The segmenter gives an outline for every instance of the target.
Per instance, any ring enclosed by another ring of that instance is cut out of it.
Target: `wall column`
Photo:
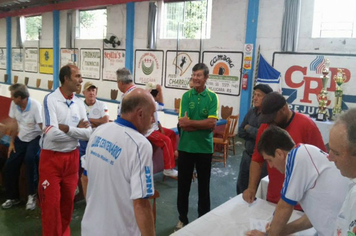
[[[243,70],[243,74],[247,73],[248,77],[248,81],[247,90],[241,90],[241,97],[240,102],[239,125],[242,123],[243,119],[247,113],[251,106],[251,101],[253,89],[252,87],[254,83],[253,84],[254,77],[253,77],[255,57],[257,46],[256,48],[257,28],[258,24],[259,6],[259,0],[249,0],[248,7],[247,19],[246,34],[245,44],[253,44],[253,50],[251,66],[251,70]]]
[[[134,53],[134,33],[135,27],[134,29],[135,23],[135,2],[131,2],[126,4],[126,48],[125,63],[125,67],[131,71],[131,73],[133,73]]]
[[[54,10],[53,13],[53,90],[57,89],[59,86],[59,63],[60,57],[59,53],[60,49],[60,41],[59,37],[60,27],[60,13],[58,10]]]
[[[11,80],[12,74],[11,75],[12,69],[11,71],[12,65],[12,43],[11,39],[12,33],[12,18],[10,17],[6,17],[6,73],[8,77],[6,82],[4,83],[11,84]]]

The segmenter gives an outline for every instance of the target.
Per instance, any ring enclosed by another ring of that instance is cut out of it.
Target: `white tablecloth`
[[[269,178],[268,175],[262,179],[261,180],[256,193],[256,197],[263,199],[267,200],[266,199],[268,186],[269,182]]]
[[[203,235],[218,236],[222,235],[227,236],[244,236],[246,231],[250,230],[250,218],[264,220],[270,220],[275,209],[275,204],[273,204],[261,199],[257,199],[251,206],[242,199],[242,193],[221,205],[203,216],[192,222],[180,230],[172,234],[175,236],[201,236]],[[301,235],[305,236],[314,235],[317,233],[313,228],[294,235]],[[292,215],[291,220],[295,220],[304,214],[295,210]]]
[[[312,120],[314,121],[318,128],[320,132],[325,145],[329,143],[329,134],[330,130],[334,124],[334,122],[332,121],[317,121],[317,120],[313,118]]]

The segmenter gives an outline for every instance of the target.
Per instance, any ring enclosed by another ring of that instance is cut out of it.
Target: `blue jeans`
[[[26,173],[28,192],[29,195],[33,195],[37,192],[38,172],[39,150],[40,150],[39,143],[40,136],[39,136],[29,142],[22,142],[17,136],[14,142],[16,153],[12,152],[9,157],[6,161],[5,166],[5,176],[6,198],[9,199],[19,199],[19,179],[21,166],[24,160],[25,161],[26,169]]]

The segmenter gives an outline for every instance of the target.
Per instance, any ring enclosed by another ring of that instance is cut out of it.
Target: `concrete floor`
[[[211,185],[211,209],[220,205],[236,195],[236,184],[241,155],[243,148],[241,142],[237,141],[236,148],[236,155],[232,155],[232,151],[229,152],[229,156],[225,169],[222,162],[213,162],[212,166]],[[171,234],[178,220],[178,214],[176,206],[177,186],[177,181],[173,179],[167,178],[163,183],[163,174],[159,173],[154,176],[155,182],[155,188],[160,192],[160,198],[157,199],[157,208],[156,231],[157,236],[166,236]],[[28,211],[25,210],[25,202],[19,205],[7,210],[0,209],[0,236],[37,236],[42,235],[41,230],[40,210]],[[76,202],[72,220],[70,227],[73,236],[80,235],[80,225],[85,207],[85,201]],[[197,218],[197,181],[192,182],[189,206],[189,220],[191,222]],[[0,199],[1,203],[5,201],[4,192],[0,192]]]

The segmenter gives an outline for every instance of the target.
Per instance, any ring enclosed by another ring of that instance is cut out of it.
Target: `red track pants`
[[[47,150],[41,150],[39,168],[39,179],[38,190],[41,206],[42,230],[44,236],[63,236],[61,235],[70,236],[70,230],[69,226],[71,219],[74,206],[74,195],[77,184],[78,183],[79,155],[78,149],[67,153],[58,152]]]
[[[147,137],[150,142],[158,147],[162,148],[163,152],[164,160],[164,169],[171,169],[175,167],[175,161],[174,152],[176,149],[176,136],[175,132],[170,129],[164,128],[163,129],[165,134],[163,134],[158,130],[157,130],[153,132]]]

